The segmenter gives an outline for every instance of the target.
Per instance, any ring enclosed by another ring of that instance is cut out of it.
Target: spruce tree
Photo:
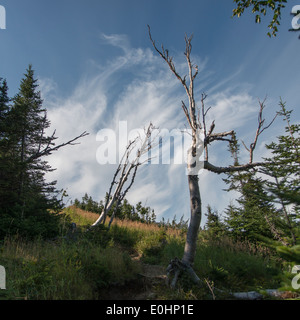
[[[62,197],[58,200],[58,191],[55,186],[57,181],[47,182],[44,175],[53,170],[45,159],[45,157],[67,145],[74,145],[76,140],[89,134],[85,132],[67,142],[55,146],[55,132],[49,137],[46,132],[50,125],[40,92],[38,88],[38,81],[30,64],[20,84],[19,90],[13,99],[8,98],[8,89],[6,81],[0,78],[0,239],[10,233],[17,233],[31,237],[41,235],[47,237],[57,234],[59,218],[56,213],[62,208]]]
[[[11,190],[13,186],[11,182],[14,172],[13,162],[11,158],[10,147],[11,143],[10,138],[10,123],[9,114],[10,108],[9,104],[10,100],[8,96],[8,88],[7,83],[5,79],[0,78],[0,208],[4,209],[5,208],[10,206],[12,199],[12,194]]]
[[[228,178],[223,180],[230,186],[227,190],[234,190],[239,192],[241,196],[237,201],[239,205],[237,206],[231,205],[226,212],[227,216],[226,223],[228,228],[235,237],[240,236],[254,239],[258,235],[268,238],[274,238],[280,242],[283,246],[295,245],[298,243],[299,229],[299,204],[300,168],[299,145],[300,141],[299,132],[300,126],[290,124],[291,111],[286,110],[284,102],[280,101],[281,111],[277,113],[282,116],[287,123],[286,130],[286,135],[279,136],[277,142],[272,142],[266,146],[272,153],[272,157],[264,159],[266,161],[264,167],[260,169],[259,173],[264,175],[258,179],[258,172],[254,171],[241,174],[240,173],[228,174]],[[237,146],[234,151],[239,151]]]
[[[284,102],[280,101],[281,111],[278,113],[283,117],[287,124],[285,129],[287,134],[278,137],[278,142],[273,142],[266,147],[272,152],[272,157],[266,159],[269,164],[261,170],[268,178],[265,183],[266,185],[266,190],[272,195],[274,203],[276,203],[282,218],[282,228],[288,238],[289,243],[293,245],[297,243],[297,234],[300,228],[299,221],[300,208],[299,203],[300,179],[300,152],[299,148],[300,144],[300,137],[299,135],[300,125],[298,124],[291,125],[290,120],[292,111],[287,110]]]
[[[8,96],[8,88],[6,80],[0,77],[0,141],[2,142],[3,139],[5,139],[5,134],[7,130],[7,117],[9,110],[9,102],[10,100]]]
[[[227,228],[235,238],[246,239],[256,242],[262,236],[270,238],[274,237],[271,230],[270,225],[277,225],[279,220],[277,212],[271,200],[272,200],[267,194],[264,189],[264,181],[256,176],[256,171],[246,173],[235,175],[231,175],[230,179],[226,180],[227,182],[231,182],[230,190],[235,190],[239,192],[240,196],[237,200],[238,206],[230,205],[226,212],[227,217],[225,221]]]
[[[0,237],[5,236],[9,232],[13,233],[17,232],[22,235],[31,236],[35,234],[50,234],[57,231],[57,218],[54,214],[50,214],[48,210],[54,210],[59,207],[60,201],[56,199],[58,193],[55,187],[55,182],[46,182],[45,178],[45,174],[52,170],[48,164],[42,157],[38,156],[39,152],[47,147],[53,146],[54,136],[47,136],[45,131],[50,125],[46,112],[42,105],[41,95],[38,89],[37,79],[34,78],[34,72],[31,65],[30,65],[21,81],[19,91],[15,97],[11,100],[13,105],[8,105],[9,99],[7,95],[7,84],[3,80],[0,91],[0,116],[1,136],[0,140],[1,148],[1,159],[0,163],[1,167],[0,186],[1,205],[0,212],[1,216],[0,231]]]
[[[222,180],[230,186],[225,191],[236,191],[241,195],[237,200],[237,205],[231,203],[225,211],[226,216],[225,223],[229,235],[236,239],[247,239],[254,242],[260,239],[258,238],[262,235],[269,238],[274,238],[270,227],[276,224],[277,225],[279,220],[278,215],[270,197],[264,188],[265,181],[258,177],[257,178],[257,169],[252,169],[242,173],[238,172],[234,173],[227,173],[227,177]],[[233,138],[229,145],[229,150],[234,161],[234,165],[239,165],[239,156],[240,146],[235,137]]]
[[[219,215],[217,211],[213,211],[213,210],[209,204],[207,207],[207,213],[205,214],[207,218],[206,225],[205,223],[205,228],[208,232],[209,235],[214,239],[218,238],[223,235],[225,230],[225,226],[224,224],[221,220]]]
[[[13,99],[12,116],[14,123],[14,139],[16,142],[15,146],[19,164],[18,177],[18,187],[19,207],[21,218],[28,214],[32,214],[33,211],[37,213],[38,211],[45,212],[45,210],[53,205],[52,200],[56,199],[51,196],[55,191],[55,182],[46,183],[44,174],[52,170],[46,161],[36,156],[43,148],[50,145],[54,145],[53,140],[57,139],[53,136],[46,136],[45,130],[50,127],[50,122],[47,118],[46,110],[42,105],[41,93],[38,89],[37,79],[34,78],[34,72],[30,64],[24,77],[21,81],[19,92]]]
[[[272,198],[268,195],[264,188],[264,181],[260,178],[257,177],[257,169],[252,169],[242,173],[238,172],[234,173],[227,173],[227,177],[222,180],[229,186],[225,191],[236,191],[241,195],[237,200],[237,205],[231,203],[225,211],[226,218],[224,222],[228,233],[230,236],[236,239],[247,239],[254,242],[260,239],[258,235],[262,235],[269,238],[273,238],[273,235],[270,226],[278,223],[278,216],[272,202]],[[235,165],[239,165],[239,156],[240,146],[235,137],[233,138],[229,145],[229,150],[232,156]]]

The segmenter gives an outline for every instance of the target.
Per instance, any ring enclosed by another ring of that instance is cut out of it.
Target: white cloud
[[[52,93],[56,91],[58,87],[57,86],[56,82],[52,79],[48,78],[39,78],[38,81],[39,88],[41,92],[42,98],[44,99]]]
[[[103,39],[107,44],[121,48],[124,52],[126,55],[130,49],[130,45],[128,37],[125,35],[119,34],[115,34],[107,35],[102,33],[101,35],[101,39]]]
[[[57,89],[55,83],[51,80],[43,78],[40,82],[52,127],[57,129],[56,133],[59,138],[58,142],[66,141],[78,135],[85,130],[91,134],[81,140],[81,144],[64,148],[49,157],[49,163],[53,167],[58,169],[49,175],[49,179],[58,179],[58,188],[66,188],[71,198],[79,198],[87,192],[96,200],[102,200],[110,185],[115,169],[114,165],[99,165],[96,160],[96,151],[100,144],[96,140],[97,131],[106,128],[117,130],[119,121],[128,121],[128,131],[138,128],[142,128],[152,121],[155,126],[168,129],[184,129],[186,124],[183,111],[181,109],[181,100],[186,99],[184,90],[160,58],[155,56],[150,49],[131,48],[127,37],[123,35],[102,35],[102,39],[108,44],[122,48],[122,55],[113,58],[103,66],[94,62],[94,73],[85,75],[74,90],[72,95],[66,99],[54,98],[53,92]],[[155,209],[156,214],[160,219],[163,215],[171,219],[176,215],[178,219],[184,214],[187,220],[189,216],[189,202],[187,180],[185,165],[152,165],[142,166],[139,170],[134,184],[127,197],[130,202],[134,203],[141,202]],[[249,118],[254,116],[257,109],[257,102],[248,93],[242,92],[231,93],[227,91],[211,95],[209,102],[213,107],[209,112],[208,122],[214,120],[216,124],[216,131],[230,130],[238,127],[247,131],[247,125]],[[218,209],[228,204],[228,195],[222,189],[221,177],[210,173],[203,173],[200,177],[200,188],[203,199],[203,212],[209,203]],[[210,159],[219,161],[225,155],[214,149],[215,155]],[[230,155],[226,153],[226,157],[230,159]]]
[[[208,113],[208,121],[215,120],[216,132],[221,132],[239,128],[243,126],[248,122],[250,118],[257,115],[258,109],[258,102],[252,97],[247,93],[230,94],[227,92],[221,92],[213,95],[210,99],[213,105],[212,109]]]

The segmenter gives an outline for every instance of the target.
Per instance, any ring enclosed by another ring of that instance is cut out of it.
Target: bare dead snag
[[[135,180],[138,168],[141,165],[149,160],[149,158],[147,155],[144,160],[143,157],[152,147],[154,143],[155,137],[151,137],[152,132],[155,128],[151,122],[148,127],[145,131],[145,137],[137,136],[133,141],[129,141],[123,156],[115,172],[106,198],[104,208],[101,213],[98,219],[92,224],[91,228],[101,224],[104,224],[106,220],[107,214],[113,207],[115,205],[109,224],[109,228],[116,214],[117,209],[125,197],[127,193],[132,186]],[[132,153],[136,150],[136,155],[132,158]],[[130,182],[126,185],[126,182]]]
[[[151,36],[150,28],[148,25],[149,35],[150,39],[154,48],[165,61],[173,73],[181,83],[185,90],[189,101],[189,107],[182,101],[182,108],[185,114],[190,127],[192,130],[192,144],[188,151],[188,159],[187,168],[189,173],[194,172],[197,168],[197,159],[199,159],[202,152],[199,152],[201,144],[199,137],[199,131],[200,127],[197,118],[197,110],[194,95],[194,81],[198,74],[198,66],[192,64],[190,55],[192,48],[191,42],[193,38],[185,36],[185,41],[186,47],[185,54],[188,66],[188,83],[187,80],[187,76],[181,77],[176,70],[172,57],[169,56],[169,52],[162,45],[162,50],[159,50]],[[199,279],[192,269],[196,248],[197,237],[202,215],[201,208],[201,200],[198,179],[199,181],[198,174],[188,174],[188,182],[190,194],[190,199],[191,217],[188,229],[184,253],[182,260],[171,261],[168,270],[168,274],[174,273],[174,278],[171,285],[175,287],[178,277],[180,273],[189,270],[189,273],[195,275],[194,280]]]
[[[193,64],[191,60],[191,56],[192,44],[191,46],[192,37],[185,36],[185,40],[186,48],[184,54],[186,58],[188,69],[188,74],[183,77],[177,72],[173,59],[169,54],[168,50],[161,46],[161,50],[157,47],[152,37],[149,24],[148,26],[149,38],[155,50],[167,64],[172,72],[180,82],[186,92],[189,104],[188,106],[182,101],[182,108],[192,132],[192,144],[188,151],[188,159],[187,163],[191,216],[188,228],[183,257],[180,261],[177,257],[171,261],[167,269],[168,278],[174,277],[171,282],[171,287],[175,288],[179,275],[184,272],[188,273],[193,281],[198,284],[202,283],[192,268],[195,256],[198,234],[202,216],[200,191],[198,174],[200,169],[205,169],[218,174],[232,172],[245,171],[255,167],[263,166],[264,162],[253,162],[253,154],[257,141],[259,135],[272,124],[275,119],[267,126],[263,128],[264,120],[261,115],[265,104],[260,102],[259,123],[254,142],[253,142],[248,150],[250,153],[250,159],[249,163],[238,165],[237,161],[231,166],[217,166],[210,163],[209,158],[208,148],[211,143],[215,141],[224,141],[228,143],[233,143],[236,141],[235,132],[232,130],[226,132],[214,133],[215,125],[214,120],[208,127],[206,123],[206,116],[211,107],[205,109],[205,100],[207,96],[204,92],[201,98],[201,111],[196,107],[194,92],[194,82],[198,74],[198,66]],[[204,150],[204,161],[200,161],[200,156]],[[204,137],[204,142],[200,137],[200,131]],[[203,114],[201,118],[200,112]]]

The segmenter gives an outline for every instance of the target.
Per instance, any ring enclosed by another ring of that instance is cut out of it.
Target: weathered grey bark
[[[191,220],[188,229],[183,258],[182,257],[182,261],[186,264],[193,264],[196,250],[196,245],[199,227],[201,223],[202,212],[201,211],[201,200],[198,180],[198,176],[192,175],[188,175],[188,183],[190,195]]]

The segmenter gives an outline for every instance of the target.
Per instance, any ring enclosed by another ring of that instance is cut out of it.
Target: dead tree
[[[109,228],[116,214],[118,208],[121,203],[125,197],[127,193],[132,186],[135,180],[138,168],[142,164],[149,161],[148,153],[154,144],[155,137],[152,137],[152,133],[155,128],[151,122],[145,132],[144,138],[138,135],[133,141],[129,141],[123,156],[115,172],[108,192],[106,198],[105,202],[104,207],[98,219],[92,224],[91,228],[101,224],[105,223],[108,212],[114,208],[109,224]],[[135,150],[137,154],[133,157],[132,155]],[[126,182],[129,182],[125,189]]]
[[[169,51],[162,46],[159,50],[151,34],[150,27],[148,26],[150,40],[155,50],[168,65],[170,69],[184,88],[188,98],[188,107],[182,100],[182,108],[192,132],[192,144],[188,151],[187,164],[189,195],[190,193],[190,206],[191,214],[190,219],[183,256],[181,260],[177,258],[171,261],[167,269],[168,277],[174,276],[170,287],[175,287],[178,278],[181,272],[187,272],[196,283],[200,284],[201,281],[192,268],[195,256],[198,232],[199,230],[202,216],[201,205],[201,200],[198,175],[201,168],[205,169],[218,174],[232,172],[236,172],[248,170],[252,168],[265,165],[263,162],[253,162],[253,154],[257,141],[259,135],[270,126],[274,119],[268,126],[264,127],[264,120],[262,117],[262,112],[264,107],[264,103],[260,103],[260,109],[258,121],[258,127],[254,141],[247,150],[249,151],[250,155],[249,163],[239,165],[236,163],[231,166],[216,166],[209,162],[209,155],[208,148],[211,143],[215,141],[224,141],[231,144],[237,141],[234,130],[216,133],[214,132],[215,126],[214,120],[208,127],[206,121],[206,115],[210,108],[205,109],[205,100],[207,95],[203,93],[201,99],[201,109],[197,109],[194,94],[194,83],[198,73],[198,66],[193,64],[191,60],[191,56],[192,44],[191,46],[192,37],[185,36],[185,42],[186,46],[184,54],[188,65],[188,76],[182,77],[177,71],[173,61],[173,57],[169,55]],[[199,160],[204,150],[204,160]]]

